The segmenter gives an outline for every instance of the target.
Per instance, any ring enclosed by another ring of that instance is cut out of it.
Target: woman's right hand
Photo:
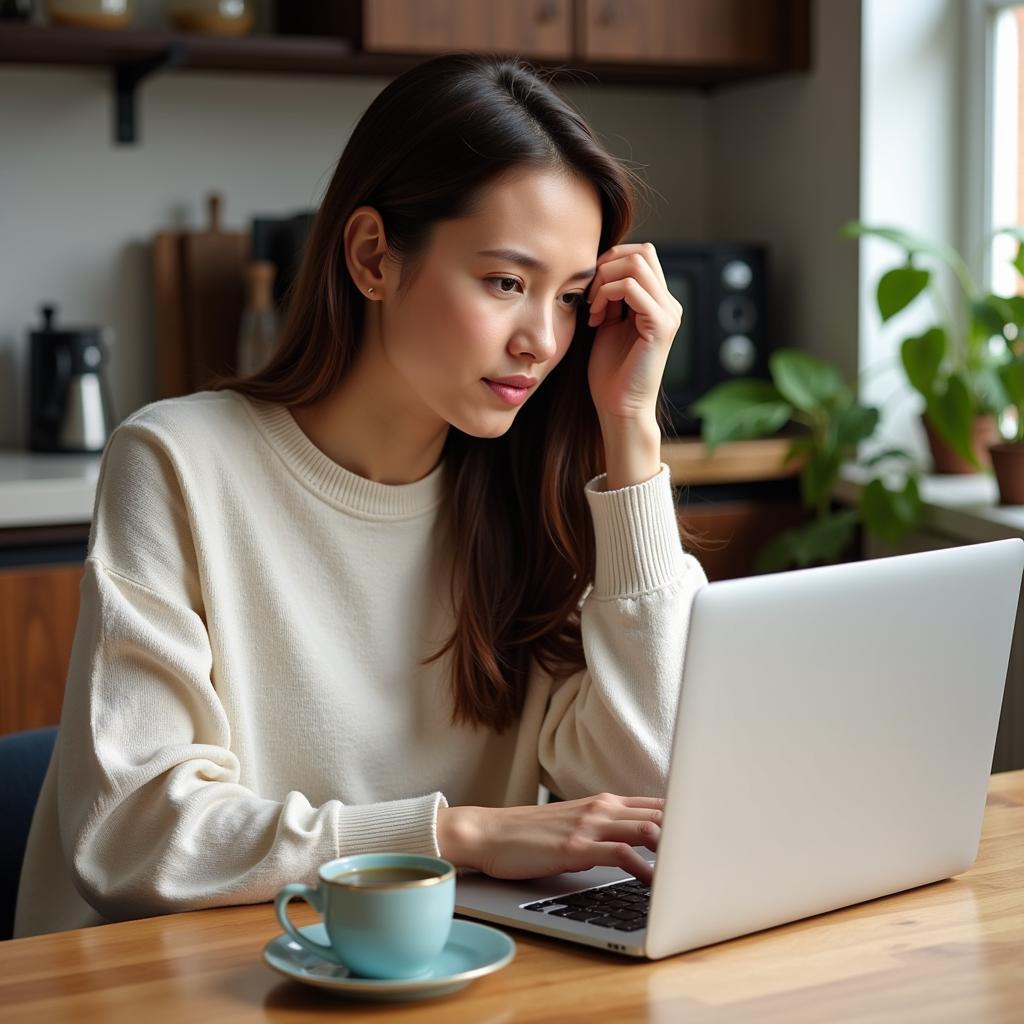
[[[594,796],[542,805],[499,807],[458,806],[438,809],[437,827],[438,845],[442,856],[457,866],[474,868],[493,877],[509,879],[534,878],[603,866],[620,867],[650,885],[654,868],[632,847],[642,846],[655,851],[659,839],[664,799],[651,797],[623,797],[603,792]]]

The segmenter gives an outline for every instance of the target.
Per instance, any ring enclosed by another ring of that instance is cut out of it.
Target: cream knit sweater
[[[681,546],[667,464],[650,481],[608,492],[603,473],[585,485],[597,542],[595,579],[581,606],[586,669],[556,685],[535,667],[519,724],[500,736],[487,729],[450,726],[449,657],[422,668],[416,662],[448,636],[447,566],[437,540],[442,466],[410,485],[387,485],[361,478],[329,459],[304,433],[286,407],[224,391],[157,401],[133,413],[113,432],[102,459],[59,734],[33,820],[19,890],[16,937],[162,913],[269,900],[288,881],[314,881],[318,864],[351,851],[398,850],[437,853],[436,814],[449,803],[494,806],[536,804],[540,784],[568,799],[606,790],[628,796],[663,794],[692,597],[707,581],[700,563]]]

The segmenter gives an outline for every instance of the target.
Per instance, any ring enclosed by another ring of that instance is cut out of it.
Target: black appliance
[[[731,379],[751,377],[770,380],[768,361],[772,341],[767,312],[767,257],[764,245],[729,243],[655,243],[669,290],[683,307],[683,319],[667,360],[662,386],[672,412],[672,426],[679,435],[699,433],[700,421],[688,411],[691,405],[718,384]]]
[[[43,327],[30,332],[30,368],[29,449],[41,452],[67,452],[100,453],[116,423],[104,370],[106,351],[99,327],[54,326],[55,305],[43,305]]]

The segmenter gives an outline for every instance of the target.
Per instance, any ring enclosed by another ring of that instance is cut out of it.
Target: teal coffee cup
[[[348,968],[352,973],[370,978],[391,979],[413,978],[426,974],[448,940],[453,918],[455,897],[455,867],[446,860],[425,855],[400,853],[368,853],[338,858],[320,865],[316,887],[297,883],[284,886],[275,897],[275,909],[279,922],[292,939],[306,949],[331,962]],[[303,935],[287,916],[287,905],[294,896],[307,900],[322,917],[329,942],[326,946]]]

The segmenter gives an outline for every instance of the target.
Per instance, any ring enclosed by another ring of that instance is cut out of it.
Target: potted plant
[[[1024,358],[1019,358],[1000,367],[1000,377],[1015,416],[1015,426],[1013,435],[1007,441],[995,444],[990,447],[991,458],[999,489],[1001,505],[1024,505]]]
[[[899,487],[890,487],[878,476],[863,487],[858,507],[833,511],[831,495],[843,464],[856,461],[857,445],[872,435],[880,418],[876,408],[862,405],[832,366],[808,354],[790,348],[775,351],[769,361],[771,381],[748,378],[725,382],[712,389],[690,408],[691,414],[701,417],[702,439],[710,452],[723,441],[753,438],[773,434],[790,421],[804,428],[803,435],[793,438],[785,461],[801,460],[799,483],[802,503],[812,515],[809,522],[779,534],[760,551],[754,571],[764,572],[836,561],[851,543],[858,523],[879,537],[896,542],[920,521],[921,509],[916,471],[909,466]],[[859,464],[867,468],[892,459],[913,461],[909,454],[899,449],[888,449]]]
[[[1009,401],[998,368],[1010,359],[1009,341],[1016,339],[1024,322],[1024,297],[1004,297],[983,291],[976,285],[962,256],[950,246],[910,234],[897,228],[869,226],[854,220],[841,229],[845,237],[875,236],[890,241],[902,250],[906,261],[882,273],[876,288],[876,302],[883,324],[913,305],[920,295],[928,294],[937,320],[921,333],[903,340],[899,356],[909,383],[924,399],[922,422],[928,438],[936,472],[974,472],[991,467],[990,446],[1000,441],[999,418]],[[960,288],[960,301],[955,311],[947,311],[936,287],[932,270],[917,263],[923,257],[943,262],[952,270]],[[1008,233],[1022,240],[1020,228],[1005,228],[992,234]],[[1016,264],[1024,274],[1024,262],[1019,245]]]

